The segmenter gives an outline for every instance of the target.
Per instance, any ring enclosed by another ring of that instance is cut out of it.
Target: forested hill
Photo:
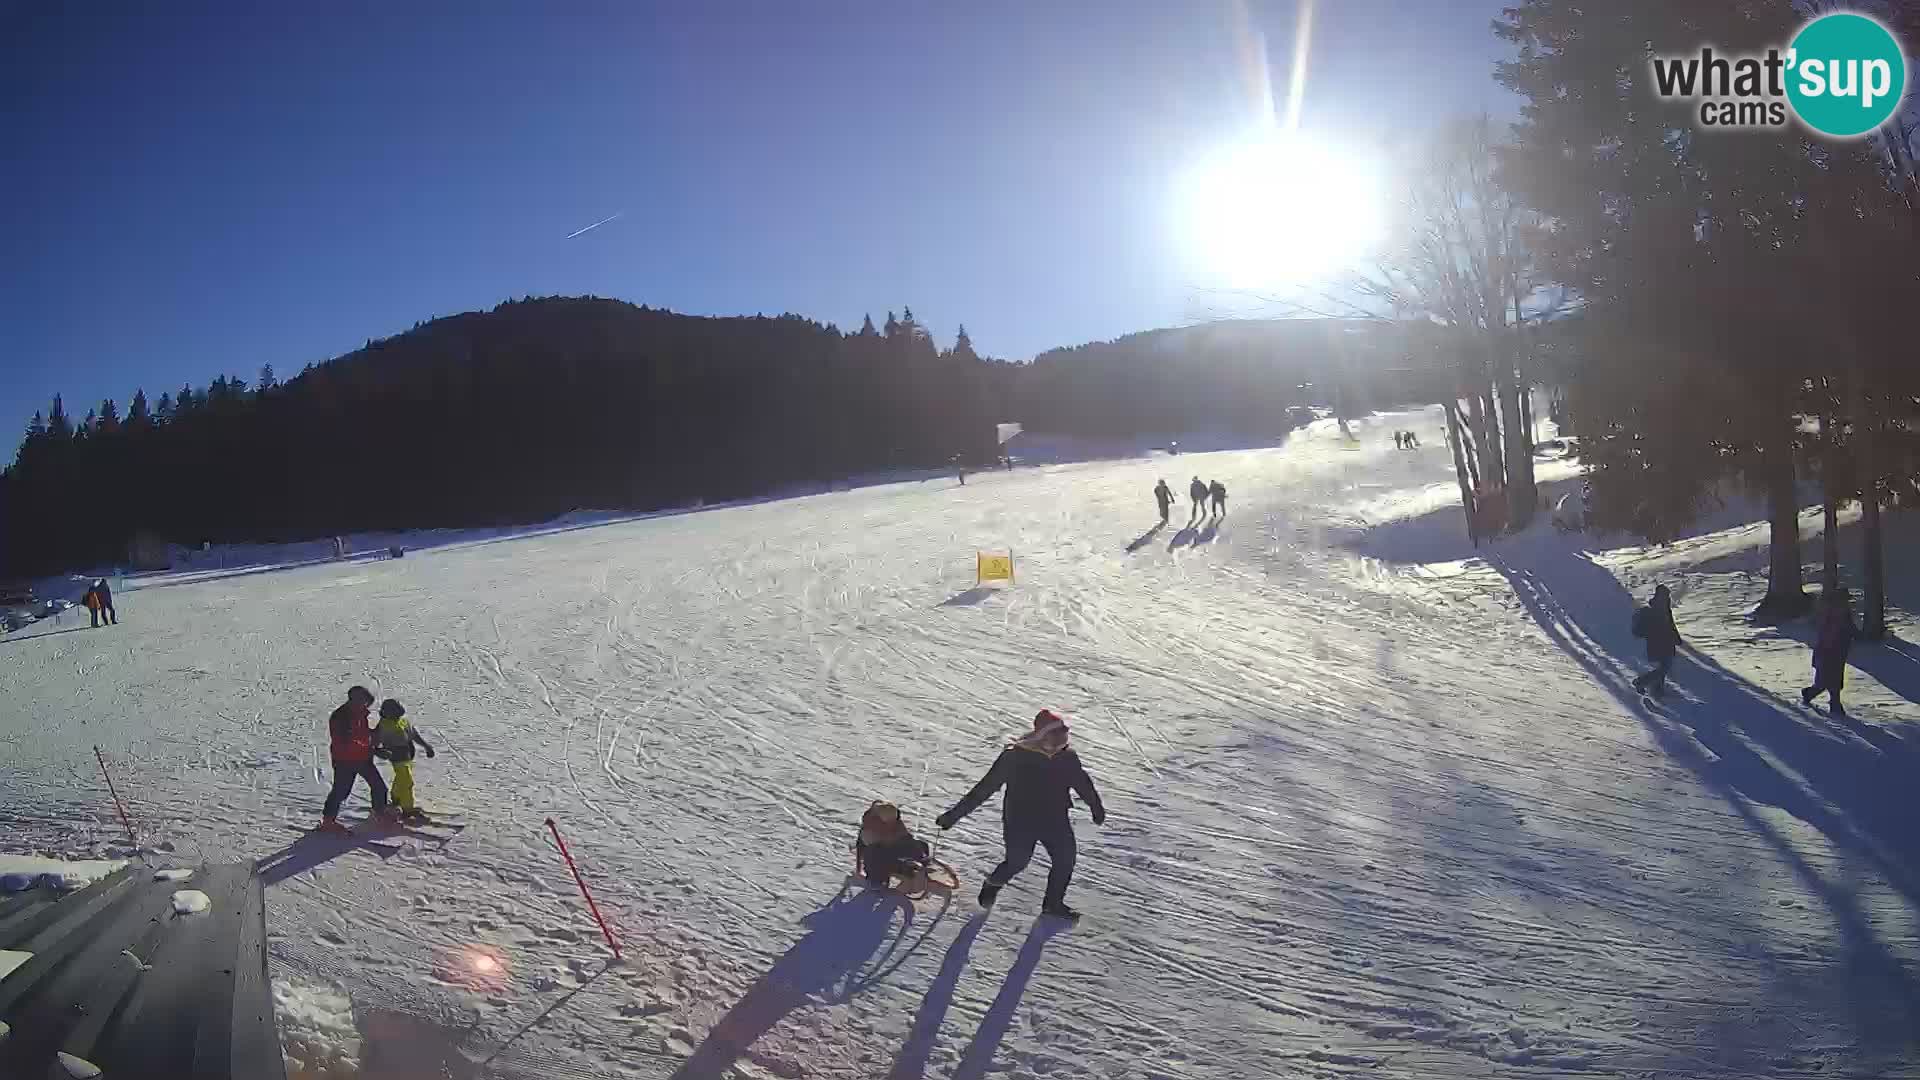
[[[1108,436],[1204,430],[1284,432],[1288,405],[1331,398],[1319,384],[1357,335],[1305,324],[1248,323],[1162,332],[1045,354],[1030,366],[981,358],[962,332],[951,348],[940,349],[908,311],[850,333],[800,316],[700,318],[600,298],[544,298],[438,319],[278,382],[269,367],[256,380],[221,376],[208,386],[102,403],[77,419],[61,403],[35,420],[0,486],[0,552],[6,573],[24,574],[121,559],[136,532],[184,543],[291,539],[359,530],[536,521],[578,508],[649,509],[820,484],[861,472],[992,460],[995,422],[1017,420],[1037,430]]]

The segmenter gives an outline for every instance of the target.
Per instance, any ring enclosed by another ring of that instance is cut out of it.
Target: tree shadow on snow
[[[1007,975],[1000,990],[984,1015],[979,1028],[963,1053],[951,1080],[981,1080],[990,1070],[993,1056],[1011,1025],[1025,991],[1039,965],[1044,948],[1054,935],[1066,929],[1068,925],[1056,919],[1042,918],[1035,923]]]
[[[1826,906],[1843,943],[1852,1015],[1869,1045],[1912,1045],[1920,1028],[1920,986],[1878,936],[1850,885],[1830,880],[1750,805],[1757,802],[1777,807],[1818,830],[1838,850],[1878,872],[1912,906],[1920,907],[1920,879],[1914,875],[1920,832],[1911,827],[1915,806],[1907,770],[1869,745],[1808,726],[1809,714],[1787,705],[1688,646],[1674,669],[1664,704],[1649,709],[1629,682],[1644,666],[1643,649],[1628,629],[1634,599],[1610,572],[1585,557],[1542,545],[1519,545],[1489,556],[1489,562],[1507,578],[1520,602],[1549,638],[1640,721],[1664,752],[1722,800]]]
[[[1129,554],[1134,553],[1151,543],[1167,525],[1167,521],[1161,521],[1128,544],[1125,550]]]
[[[949,947],[938,973],[927,991],[904,1043],[887,1075],[887,1080],[920,1080],[925,1074],[939,1030],[952,1003],[959,979],[970,958],[970,951],[986,921],[986,913],[980,912],[970,919]]]
[[[911,923],[915,912],[910,902],[887,889],[853,890],[845,885],[827,905],[802,919],[810,930],[783,955],[711,1029],[703,1042],[673,1075],[674,1080],[700,1080],[721,1075],[787,1015],[817,999],[830,1002],[846,1000],[877,982],[881,975],[861,972],[894,934],[894,914],[904,913],[900,937]]]

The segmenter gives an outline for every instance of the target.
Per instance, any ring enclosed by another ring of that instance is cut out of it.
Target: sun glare
[[[1190,260],[1203,275],[1230,288],[1263,289],[1327,278],[1370,251],[1383,234],[1381,182],[1369,163],[1328,144],[1296,135],[1277,134],[1221,148],[1192,169],[1182,194],[1182,229]]]

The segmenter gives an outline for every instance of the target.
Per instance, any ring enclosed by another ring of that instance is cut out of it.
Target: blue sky
[[[1256,114],[1236,60],[1233,9],[1212,0],[953,4],[714,2],[602,7],[474,5],[462,17],[439,5],[327,4],[326,13],[13,16],[0,50],[0,421],[17,429],[58,390],[76,417],[103,398],[203,385],[220,372],[253,378],[265,362],[284,376],[433,316],[487,307],[508,296],[594,293],[701,314],[795,311],[849,328],[908,304],[945,344],[962,321],[983,353],[1023,359],[1043,349],[1204,318],[1210,286],[1177,237],[1177,179],[1196,158],[1245,130]],[[1407,145],[1450,112],[1513,108],[1489,74],[1503,47],[1488,30],[1501,0],[1339,0],[1319,8],[1302,126],[1358,145]],[[1296,15],[1293,0],[1249,1],[1283,91]],[[621,218],[569,240],[566,234],[618,211]]]

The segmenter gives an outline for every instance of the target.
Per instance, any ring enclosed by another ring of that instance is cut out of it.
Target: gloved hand
[[[1093,811],[1092,818],[1095,825],[1103,825],[1106,819],[1106,813],[1103,806]]]
[[[431,759],[436,756],[435,750],[428,746],[425,750],[426,756]]]
[[[943,831],[950,830],[956,822],[950,811],[943,814],[936,818],[936,825]]]

